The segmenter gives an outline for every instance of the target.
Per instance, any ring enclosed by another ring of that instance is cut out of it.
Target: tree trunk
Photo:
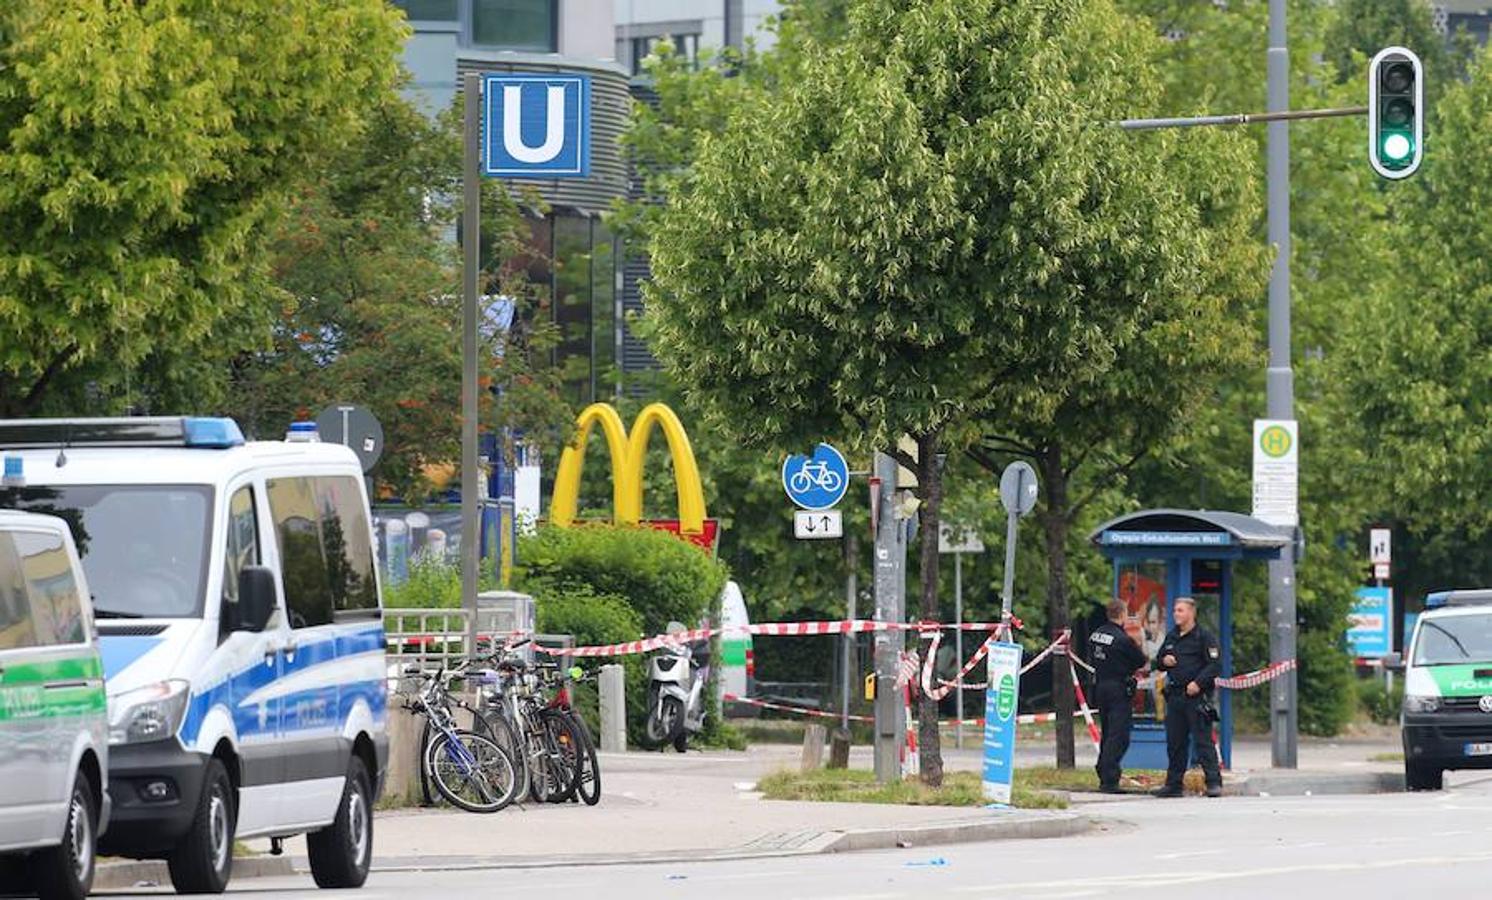
[[[1038,458],[1042,481],[1042,492],[1045,499],[1040,517],[1043,526],[1048,570],[1047,603],[1048,637],[1053,639],[1071,624],[1067,583],[1066,543],[1068,536],[1068,486],[1063,469],[1061,445],[1055,443],[1044,447]],[[1052,698],[1057,717],[1055,742],[1057,768],[1070,769],[1075,767],[1074,720],[1074,696],[1070,662],[1065,656],[1053,655],[1052,660]]]
[[[943,496],[942,473],[938,458],[938,432],[918,437],[919,518],[921,602],[920,607],[921,618],[928,621],[939,621],[939,543],[940,513]],[[923,694],[918,705],[919,727],[920,777],[924,784],[934,787],[942,785],[943,775],[937,702]],[[925,655],[932,644],[922,641],[920,649]]]

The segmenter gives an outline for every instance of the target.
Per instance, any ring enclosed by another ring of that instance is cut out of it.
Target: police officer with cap
[[[1146,665],[1145,656],[1137,641],[1124,630],[1122,623],[1128,611],[1125,601],[1114,599],[1106,605],[1107,621],[1089,635],[1089,661],[1095,672],[1094,701],[1101,718],[1102,735],[1097,766],[1100,792],[1120,793],[1121,761],[1130,744],[1132,717],[1132,699],[1136,684],[1135,673]]]
[[[1179,597],[1173,607],[1174,627],[1166,634],[1154,662],[1155,669],[1166,673],[1165,695],[1167,703],[1165,718],[1168,758],[1167,784],[1155,794],[1162,797],[1180,797],[1183,793],[1183,779],[1191,749],[1204,772],[1207,797],[1221,796],[1221,775],[1215,746],[1212,739],[1212,717],[1210,697],[1219,672],[1220,650],[1215,638],[1196,624],[1196,602],[1190,597]]]

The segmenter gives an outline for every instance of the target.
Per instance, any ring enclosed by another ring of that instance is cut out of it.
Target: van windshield
[[[76,543],[98,618],[196,617],[200,615],[206,574],[211,488],[197,485],[80,485],[0,488],[0,507],[54,515],[68,522]]]
[[[1486,615],[1471,615],[1421,619],[1415,644],[1413,664],[1423,666],[1445,665],[1472,662],[1492,662],[1492,614]]]

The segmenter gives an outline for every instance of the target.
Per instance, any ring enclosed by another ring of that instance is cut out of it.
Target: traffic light
[[[1403,47],[1388,47],[1373,56],[1369,70],[1369,99],[1368,104],[1370,161],[1376,172],[1385,178],[1402,179],[1414,173],[1421,163],[1423,150],[1423,66],[1417,55]]]

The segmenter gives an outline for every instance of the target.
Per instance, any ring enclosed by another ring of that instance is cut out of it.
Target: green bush
[[[1379,676],[1358,680],[1356,687],[1357,705],[1359,710],[1376,724],[1390,725],[1398,723],[1403,697],[1403,680],[1396,680],[1392,691],[1388,690]]]
[[[518,588],[537,596],[568,596],[580,591],[625,600],[640,616],[644,633],[657,634],[675,620],[691,626],[712,613],[727,578],[723,566],[677,536],[653,529],[590,525],[563,529],[547,527],[519,540],[517,575]]]
[[[625,599],[617,596],[597,593],[589,585],[581,584],[562,587],[540,583],[530,592],[535,596],[538,631],[548,634],[572,634],[578,646],[605,644],[635,640],[643,633],[641,617]]]
[[[461,608],[461,568],[458,562],[425,558],[419,558],[410,562],[407,580],[394,585],[385,577],[382,593],[384,608]],[[483,568],[479,573],[479,591],[496,588],[495,578],[489,569]]]

